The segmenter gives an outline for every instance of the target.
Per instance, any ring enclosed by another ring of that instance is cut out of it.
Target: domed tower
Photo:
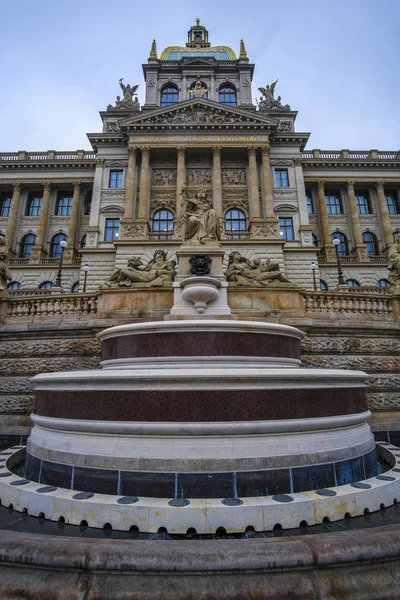
[[[187,100],[191,97],[191,93],[197,84],[198,89],[203,88],[202,98],[207,99],[237,107],[255,110],[252,100],[251,87],[254,65],[249,63],[243,40],[240,43],[239,59],[234,50],[228,46],[212,46],[209,40],[209,32],[197,17],[196,24],[191,26],[188,32],[188,40],[185,46],[169,46],[163,50],[158,58],[155,39],[153,41],[148,61],[143,67],[146,84],[146,99],[142,110],[152,110]]]

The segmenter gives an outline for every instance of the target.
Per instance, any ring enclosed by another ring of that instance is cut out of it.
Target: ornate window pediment
[[[288,213],[293,214],[297,212],[298,212],[298,208],[296,206],[288,204],[282,204],[280,205],[279,205],[275,208],[275,212],[279,214],[281,213],[290,214]]]
[[[124,210],[122,207],[115,205],[110,205],[101,209],[100,213],[114,213],[123,214]]]

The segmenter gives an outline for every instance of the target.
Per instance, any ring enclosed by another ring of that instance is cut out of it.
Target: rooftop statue
[[[260,113],[261,112],[273,109],[290,110],[290,106],[287,104],[282,106],[281,99],[280,95],[276,100],[274,97],[274,93],[276,85],[279,80],[278,78],[276,81],[271,84],[266,86],[266,88],[260,87],[259,90],[263,95],[260,97],[260,101],[258,103]]]
[[[266,286],[274,280],[285,283],[290,283],[288,279],[280,272],[280,268],[278,263],[274,263],[269,259],[262,262],[258,259],[250,260],[241,256],[240,252],[235,251],[230,254],[228,266],[225,272],[225,276],[228,282],[235,283],[238,285],[259,287]]]
[[[102,287],[130,287],[134,284],[139,284],[147,287],[171,285],[175,277],[175,271],[176,261],[166,260],[166,252],[162,250],[155,250],[153,257],[147,265],[143,265],[142,258],[133,256],[128,262],[127,267],[123,267],[118,269],[113,273],[108,281],[104,283]]]
[[[203,188],[199,188],[194,197],[188,198],[186,189],[183,188],[181,194],[182,200],[181,209],[182,235],[183,241],[193,240],[204,244],[208,242],[218,242],[221,238],[221,229],[219,217],[215,210],[209,207],[206,201],[206,193]]]
[[[122,100],[119,95],[116,97],[115,106],[111,105],[111,104],[107,106],[107,110],[112,110],[115,108],[117,108],[134,111],[140,111],[140,104],[137,96],[133,97],[139,86],[139,85],[130,86],[128,83],[126,86],[122,83],[124,78],[119,79],[119,84],[123,92],[123,96]]]
[[[12,280],[12,275],[7,265],[6,258],[7,258],[8,250],[5,244],[5,238],[2,236],[0,236],[0,297],[9,297],[9,291],[7,286],[8,282]]]
[[[390,247],[388,254],[389,261],[388,263],[390,290],[392,293],[400,295],[400,234],[397,234],[395,241]]]

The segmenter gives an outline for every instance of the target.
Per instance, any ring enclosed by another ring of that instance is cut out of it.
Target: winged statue
[[[119,83],[124,95],[123,100],[124,104],[129,104],[133,103],[133,97],[137,90],[139,86],[139,85],[130,86],[129,84],[125,85],[123,83],[123,78],[120,78]]]
[[[261,102],[265,102],[267,107],[271,106],[273,104],[274,98],[274,93],[275,87],[279,79],[276,80],[276,81],[271,84],[266,86],[266,88],[262,87],[258,88],[258,90],[262,93],[264,97]]]

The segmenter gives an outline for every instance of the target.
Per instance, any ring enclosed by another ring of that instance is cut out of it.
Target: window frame
[[[30,258],[33,246],[36,244],[37,237],[35,234],[31,233],[27,233],[21,238],[20,243],[20,253],[19,251],[20,258],[25,258],[29,259]],[[33,242],[27,243],[28,238],[33,238]],[[27,253],[26,249],[30,249]]]
[[[363,243],[367,246],[367,250],[368,256],[379,256],[379,250],[378,239],[376,235],[372,232],[368,231],[362,233],[362,239]],[[371,236],[371,240],[366,240],[365,237],[367,236]]]
[[[307,210],[308,214],[315,214],[313,198],[312,195],[311,190],[306,190],[306,202]]]
[[[0,218],[4,218],[9,216],[11,207],[12,197],[13,196],[7,196],[9,195],[5,194],[0,198]]]
[[[246,215],[244,211],[236,207],[232,207],[227,210],[224,215],[225,221],[225,233],[231,236],[240,235],[247,232],[247,219]],[[233,228],[232,226],[235,223],[239,224],[237,229]],[[234,213],[234,211],[238,215],[230,215],[230,213]]]
[[[61,232],[54,234],[51,239],[50,244],[50,257],[54,258],[61,259],[62,253],[62,248],[60,244],[60,242],[64,240],[68,242],[68,236],[65,234]],[[59,238],[58,240],[56,239]]]
[[[279,169],[281,168],[275,168],[274,171],[274,187],[277,188],[283,188],[290,187],[289,182],[289,172],[287,168]],[[282,175],[285,175],[286,184],[283,181]]]
[[[293,218],[294,217],[290,217],[280,216],[279,219],[279,227],[280,239],[286,241],[295,241],[294,225]],[[287,237],[287,232],[291,230],[291,235],[294,237]],[[286,221],[290,221],[290,223],[286,223]],[[281,234],[284,233],[284,235]]]
[[[339,239],[340,243],[337,248],[338,248],[338,252],[340,257],[348,256],[349,254],[349,244],[347,236],[343,233],[339,231],[335,232],[331,232],[331,241],[333,242],[334,239]],[[342,237],[343,239],[340,238]]]
[[[179,91],[178,87],[173,84],[165,84],[161,90],[160,95],[160,107],[162,108],[179,103]],[[163,100],[163,96],[167,96],[167,100]]]
[[[175,218],[174,214],[170,209],[162,208],[155,211],[152,217],[152,233],[160,235],[172,235],[174,232],[174,222]],[[166,224],[166,228],[161,228],[161,224]],[[163,213],[165,213],[165,218],[161,218]],[[160,218],[157,218],[159,214]]]
[[[361,215],[373,214],[372,212],[371,201],[368,192],[362,191],[355,191],[355,199],[357,207],[358,213]]]
[[[399,214],[399,209],[398,202],[396,196],[396,192],[392,193],[392,190],[388,190],[385,195],[388,209],[389,215],[395,215]]]
[[[124,186],[124,169],[110,169],[109,174],[109,182],[108,180],[109,185],[109,189],[122,189]],[[115,176],[115,181],[114,178],[114,174]]]
[[[120,217],[108,217],[105,219],[104,236],[104,242],[112,243],[119,240],[120,226]],[[117,220],[118,222],[118,226],[114,225]],[[107,234],[111,231],[111,235]],[[111,220],[114,223],[110,224]]]
[[[345,281],[346,285],[351,288],[356,288],[360,287],[360,283],[357,280],[350,278]],[[349,282],[351,282],[351,283],[349,286]]]
[[[48,280],[41,282],[39,286],[38,285],[38,289],[44,290],[45,289],[51,289],[53,286],[53,282],[52,282]]]
[[[340,192],[338,193],[334,190],[327,190],[325,193],[325,202],[328,215],[343,214],[343,207]]]
[[[218,101],[226,106],[237,107],[237,93],[236,88],[230,83],[228,84],[223,84],[219,87],[218,94]],[[229,100],[224,100],[220,98],[223,97],[229,98]],[[232,99],[233,96],[233,101]]]
[[[40,216],[41,207],[42,207],[43,196],[38,196],[33,194],[29,196],[26,216],[32,217],[36,217]]]
[[[55,216],[71,216],[72,210],[73,197],[61,194],[59,194],[57,198],[56,205]]]

